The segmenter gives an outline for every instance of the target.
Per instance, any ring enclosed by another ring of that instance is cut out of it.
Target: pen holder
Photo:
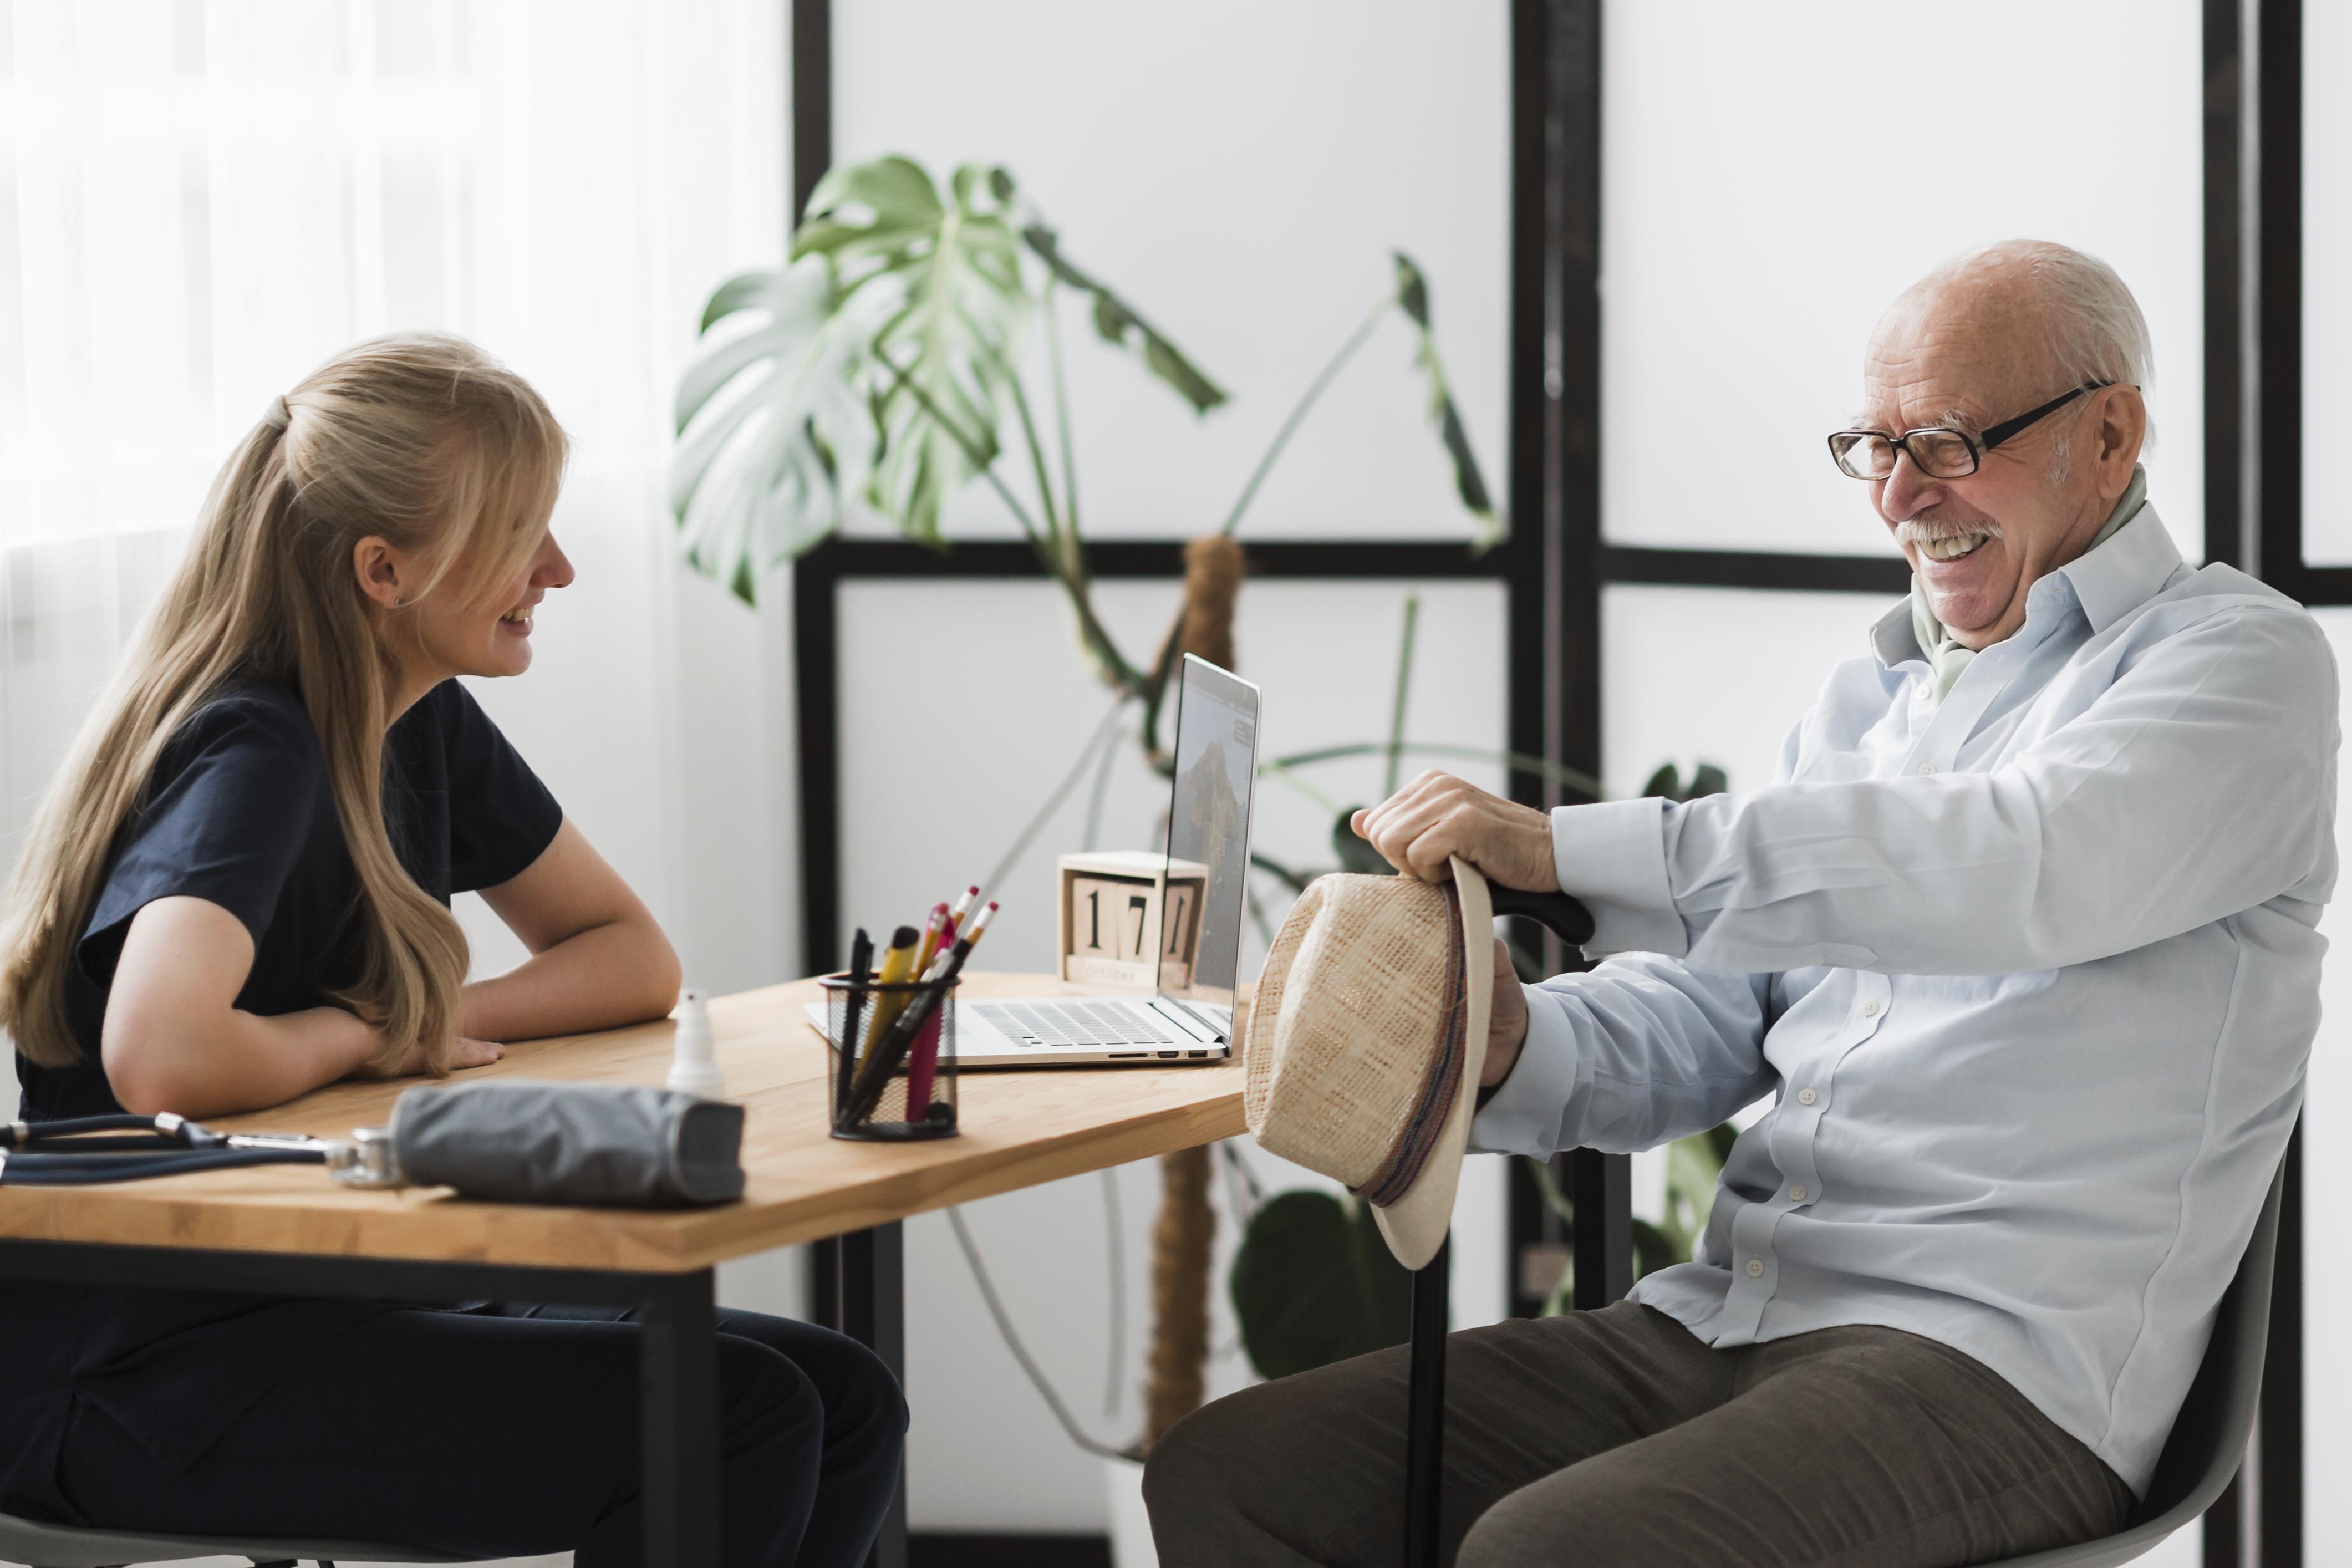
[[[821,980],[826,998],[833,1137],[850,1140],[911,1141],[950,1136],[957,1132],[956,1003],[954,984],[859,982],[837,974]],[[910,1035],[899,1026],[904,1017],[921,1009],[922,1020]],[[855,1039],[856,1049],[844,1050],[844,1039]]]

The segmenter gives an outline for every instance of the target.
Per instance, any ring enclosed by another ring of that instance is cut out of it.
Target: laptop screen
[[[1181,672],[1176,713],[1168,855],[1171,891],[1169,918],[1181,922],[1172,889],[1185,876],[1202,878],[1198,938],[1189,974],[1163,968],[1162,995],[1229,1008],[1234,1001],[1245,900],[1259,709],[1259,689],[1212,664],[1187,654]]]

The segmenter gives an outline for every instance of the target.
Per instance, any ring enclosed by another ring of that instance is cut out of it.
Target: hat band
[[[1447,964],[1439,1048],[1411,1117],[1383,1163],[1362,1186],[1350,1188],[1351,1194],[1381,1208],[1394,1205],[1412,1188],[1436,1146],[1457,1094],[1466,1052],[1466,994],[1465,944],[1458,892],[1450,883],[1443,889],[1448,921]]]

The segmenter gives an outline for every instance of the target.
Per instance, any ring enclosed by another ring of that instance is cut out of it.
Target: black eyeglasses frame
[[[2117,384],[2110,380],[2081,384],[2032,409],[1990,427],[1978,437],[1948,426],[1916,426],[1899,434],[1874,429],[1851,429],[1833,432],[1826,438],[1833,462],[1848,477],[1868,480],[1872,476],[1855,474],[1846,467],[1837,443],[1842,437],[1876,436],[1885,438],[1896,449],[1911,456],[1916,467],[1937,479],[1967,478],[1980,467],[1982,455],[1995,448],[2040,420],[2087,393]],[[1934,474],[1907,445],[1912,437],[1931,434],[1958,437],[1969,454],[1969,467],[1958,474]]]

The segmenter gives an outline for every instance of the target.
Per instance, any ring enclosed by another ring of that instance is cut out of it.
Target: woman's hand
[[[1459,856],[1497,884],[1528,891],[1558,891],[1559,886],[1549,814],[1493,795],[1442,772],[1427,771],[1379,805],[1358,811],[1350,820],[1353,830],[1375,847],[1401,872],[1433,883],[1445,879],[1449,856]]]
[[[448,1063],[451,1071],[490,1065],[502,1058],[506,1047],[502,1043],[460,1036],[456,1041]],[[414,1044],[398,1062],[389,1067],[364,1065],[351,1076],[358,1079],[379,1081],[425,1074],[429,1071],[422,1042]],[[381,1031],[371,1031],[381,1042]]]
[[[1486,1049],[1480,1079],[1480,1089],[1490,1089],[1501,1084],[1512,1070],[1524,1046],[1528,1026],[1528,1013],[1526,996],[1511,960],[1507,944],[1498,937],[1494,943],[1495,968]]]

